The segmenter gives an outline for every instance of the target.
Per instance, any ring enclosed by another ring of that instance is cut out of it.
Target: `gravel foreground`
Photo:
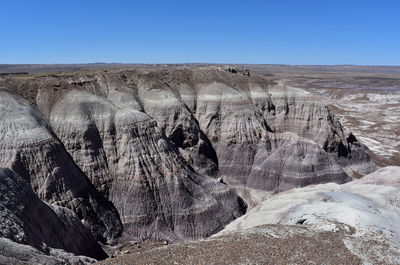
[[[195,242],[189,242],[162,246],[153,243],[153,248],[147,242],[143,248],[136,245],[128,246],[115,257],[102,261],[96,264],[362,264],[362,260],[357,256],[351,253],[342,240],[353,233],[342,230],[334,232],[316,231],[305,226],[266,225],[253,229],[243,230],[239,232],[222,235]]]

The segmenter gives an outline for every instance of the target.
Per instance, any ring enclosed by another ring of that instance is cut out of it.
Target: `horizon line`
[[[181,62],[177,63],[169,62],[147,63],[143,63],[135,62],[137,63],[115,62],[86,62],[66,63],[62,63],[56,62],[58,63],[0,63],[0,66],[33,65],[190,65],[190,64],[194,65],[198,64],[199,65],[255,65],[278,66],[349,66],[372,67],[400,67],[400,64],[396,65],[387,64],[380,64],[376,65],[372,64],[353,64],[349,63],[345,64],[297,64],[275,63],[225,63],[221,62],[221,63],[197,62]]]

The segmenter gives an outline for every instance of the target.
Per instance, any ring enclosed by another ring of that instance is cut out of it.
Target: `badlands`
[[[4,73],[0,78],[0,264],[84,264],[98,261],[103,264],[345,264],[400,264],[400,184],[399,137],[397,69],[331,68],[318,67],[312,68],[256,65],[236,66],[204,65],[137,66],[133,65],[98,65],[94,66],[59,66],[26,66],[0,67]]]

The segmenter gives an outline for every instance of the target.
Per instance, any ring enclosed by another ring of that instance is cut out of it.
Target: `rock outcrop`
[[[120,235],[122,227],[118,214],[113,205],[100,194],[76,165],[61,143],[53,132],[50,126],[39,112],[21,97],[5,91],[0,91],[0,115],[1,119],[0,128],[0,164],[12,169],[27,181],[40,199],[53,205],[65,207],[73,211],[92,232],[99,241],[110,242]]]
[[[38,92],[38,107],[48,116],[53,129],[75,161],[95,185],[115,206],[119,212],[127,236],[140,239],[153,238],[175,240],[196,239],[211,235],[245,212],[245,205],[232,189],[212,178],[201,175],[184,159],[178,149],[179,145],[172,142],[164,133],[166,128],[160,126],[147,114],[143,111],[142,106],[148,104],[138,101],[134,90],[115,80],[95,76],[84,79],[74,78],[64,80],[67,89],[61,91],[62,95],[55,94],[51,97],[46,97],[51,93],[47,86]],[[188,134],[198,137],[197,142],[201,141],[200,131],[192,121],[184,122],[183,129],[190,127],[199,131]],[[196,150],[197,144],[188,143],[189,148]],[[203,162],[215,168],[215,162]]]
[[[0,167],[0,263],[4,264],[6,260],[13,264],[17,262],[28,262],[30,259],[34,264],[41,260],[46,263],[53,261],[57,264],[69,259],[67,253],[62,254],[59,250],[61,249],[76,255],[80,255],[89,256],[96,259],[101,259],[107,257],[106,253],[102,249],[93,236],[90,230],[85,226],[81,222],[74,213],[66,208],[53,205],[49,205],[40,200],[38,196],[34,193],[29,183],[24,179],[13,171],[7,168]],[[59,253],[59,258],[57,258],[55,253]]]
[[[243,87],[232,87],[219,83],[213,83],[199,86],[196,115],[202,128],[216,149],[219,161],[221,175],[233,185],[244,185],[249,187],[267,190],[280,191],[309,184],[334,181],[339,183],[343,183],[351,179],[337,162],[338,153],[333,149],[324,148],[324,143],[335,146],[343,140],[343,135],[339,135],[334,131],[341,128],[334,123],[334,118],[329,112],[325,105],[319,103],[310,95],[303,91],[299,91],[281,86],[273,86],[248,80],[249,84]]]
[[[20,97],[5,91],[0,92],[0,114],[3,120],[0,126],[0,163],[12,169],[29,182],[40,198],[51,204],[69,208],[77,215],[99,240],[111,242],[122,230],[120,218],[124,226],[125,235],[130,238],[153,238],[177,241],[206,237],[218,231],[246,211],[246,205],[232,187],[277,192],[313,184],[332,182],[344,183],[352,179],[350,175],[369,173],[375,168],[364,148],[354,136],[345,134],[339,122],[321,100],[304,91],[273,82],[245,71],[222,67],[207,67],[192,69],[158,70],[132,69],[128,70],[96,71],[82,74],[41,77],[0,82],[6,89],[16,91],[32,102],[32,94],[36,95],[35,108]]]
[[[400,167],[391,167],[379,170],[368,175],[361,179],[352,181],[342,185],[332,183],[316,185],[295,189],[277,194],[267,199],[244,215],[228,225],[221,233],[254,227],[267,224],[286,224],[290,225],[301,224],[314,225],[322,229],[333,230],[340,224],[344,224],[354,228],[356,234],[363,235],[371,233],[383,235],[395,245],[399,245],[400,231],[396,220],[400,219],[400,201],[399,197],[400,191],[399,185],[400,181]]]
[[[398,224],[400,216],[400,167],[383,168],[360,179],[341,185],[333,183],[323,184],[294,189],[274,195],[249,211],[248,213],[232,222],[217,235],[229,235],[233,233],[242,233],[247,229],[253,229],[265,225],[300,225],[316,231],[332,231],[340,235],[342,230],[349,232],[349,237],[344,238],[343,241],[348,249],[362,259],[363,263],[385,263],[398,264],[400,260],[400,230]],[[381,255],[376,255],[377,251]]]
[[[308,186],[308,187],[294,189],[274,195],[252,209],[245,215],[229,224],[220,234],[230,231],[234,231],[238,229],[245,229],[267,224],[280,224],[293,225],[297,224],[314,225],[320,228],[334,231],[339,223],[347,225],[354,228],[356,233],[361,235],[370,234],[372,238],[377,234],[383,235],[394,243],[398,245],[400,237],[400,229],[398,228],[397,221],[400,216],[400,201],[398,197],[400,191],[399,187],[384,185],[364,184],[354,181],[341,185],[331,183]],[[397,177],[397,184],[400,180],[400,170],[395,177]]]
[[[209,238],[197,241],[150,248],[133,246],[128,246],[113,259],[106,259],[98,264],[124,264],[138,260],[147,264],[173,264],[177,263],[204,264],[240,264],[244,263],[291,264],[323,263],[334,264],[400,264],[400,257],[398,220],[400,216],[399,192],[400,174],[400,167],[383,168],[360,179],[341,185],[329,183],[294,189],[273,196],[230,224],[225,229]]]

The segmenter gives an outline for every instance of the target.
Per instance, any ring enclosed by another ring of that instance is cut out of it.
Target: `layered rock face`
[[[0,130],[0,164],[12,169],[28,182],[39,198],[51,204],[69,208],[89,227],[97,239],[105,242],[114,240],[121,233],[122,227],[118,214],[114,206],[101,195],[77,166],[53,132],[50,126],[40,113],[21,97],[4,91],[0,91],[0,115],[1,119]]]
[[[0,164],[12,169],[32,185],[33,191],[46,202],[68,208],[74,212],[99,240],[110,242],[120,234],[123,225],[126,238],[153,238],[177,241],[206,237],[220,230],[228,223],[245,213],[246,205],[232,187],[277,192],[313,184],[330,182],[343,183],[351,180],[351,173],[363,174],[376,169],[364,149],[353,135],[345,135],[340,124],[323,102],[304,91],[278,84],[257,76],[252,76],[246,71],[234,71],[230,68],[198,68],[169,70],[134,70],[97,71],[87,74],[37,78],[7,82],[7,90],[30,91],[24,98],[30,100],[36,90],[35,108],[20,97],[5,91],[0,91],[0,137]]]
[[[340,183],[350,180],[348,174],[353,173],[341,165],[362,164],[366,172],[371,172],[376,168],[361,148],[356,140],[350,143],[346,138],[338,121],[330,112],[326,105],[317,98],[304,91],[281,84],[267,86],[260,82],[255,82],[249,78],[248,85],[233,88],[223,84],[214,83],[201,86],[197,103],[197,116],[202,127],[211,140],[217,151],[221,173],[230,183],[268,190],[280,191],[309,184],[334,181]],[[352,152],[362,154],[355,156],[351,156]]]
[[[256,264],[260,263],[279,264],[400,264],[400,233],[398,222],[400,215],[400,167],[383,168],[360,179],[341,185],[329,183],[294,189],[274,195],[228,225],[216,235],[203,240],[176,244],[137,251],[136,245],[127,246],[125,251],[113,258],[104,260],[99,264],[125,264],[138,260],[147,264],[174,264],[178,263],[211,264]]]
[[[149,97],[141,96],[141,102],[152,101],[150,116],[155,116],[160,127],[179,125],[183,123],[178,113],[190,111],[198,122],[199,127],[210,141],[217,155],[220,176],[233,185],[267,190],[280,191],[305,185],[332,181],[342,183],[350,180],[350,175],[369,173],[376,169],[360,143],[351,135],[345,135],[341,126],[324,102],[305,91],[287,86],[282,83],[274,84],[264,79],[241,74],[232,74],[228,71],[211,71],[207,69],[196,69],[196,71],[177,71],[173,73],[148,73],[137,86],[140,95],[147,93]],[[159,82],[154,85],[154,78]]]
[[[199,173],[211,176],[215,176],[218,172],[218,159],[216,153],[207,137],[201,129],[199,123],[193,115],[196,104],[196,96],[193,90],[186,84],[180,85],[171,88],[168,84],[152,81],[149,77],[138,83],[138,96],[143,105],[144,111],[152,117],[157,122],[157,126],[162,129],[165,134],[174,144],[188,163]]]
[[[340,124],[322,100],[302,90],[286,86],[284,83],[274,84],[262,78],[249,76],[247,72],[222,69],[205,68],[191,70],[119,71],[109,74],[99,73],[88,76],[49,78],[35,82],[36,87],[44,87],[37,97],[38,106],[48,119],[76,162],[91,179],[95,186],[107,196],[116,169],[110,169],[117,161],[107,161],[112,157],[104,152],[113,152],[113,157],[118,157],[113,138],[106,135],[109,130],[112,135],[115,128],[114,119],[115,108],[124,110],[117,113],[135,112],[132,116],[139,116],[145,113],[149,120],[156,123],[161,135],[165,135],[184,159],[197,173],[210,176],[220,176],[233,185],[240,185],[267,190],[280,191],[309,184],[333,181],[343,183],[350,180],[349,176],[369,173],[376,169],[362,146],[353,135],[345,135]],[[71,142],[76,134],[67,132],[64,120],[74,121],[74,116],[67,115],[71,110],[82,113],[82,129],[86,134],[83,138],[90,139],[90,148],[77,139]],[[79,100],[83,101],[76,108],[58,107]],[[121,114],[117,114],[117,120],[122,120]],[[105,140],[106,148],[101,147]]]
[[[52,260],[56,263],[69,260],[66,255],[60,255],[59,259],[49,257],[45,257],[55,251],[54,249],[61,249],[79,255],[84,255],[99,259],[103,258],[107,256],[97,242],[88,228],[84,226],[74,213],[66,208],[53,205],[49,205],[40,200],[27,181],[10,169],[0,167],[0,206],[1,210],[0,215],[0,260],[5,261],[7,256],[15,259],[12,263],[16,261],[23,261],[24,257],[28,258],[31,252],[32,257],[42,256],[44,260]],[[20,244],[33,246],[37,251],[24,246]],[[16,243],[13,243],[5,239],[10,239]]]
[[[276,191],[280,191],[309,184],[334,181],[342,184],[351,179],[348,175],[369,173],[376,169],[362,146],[353,135],[345,135],[340,124],[322,100],[302,90],[286,86],[281,83],[273,85],[265,79],[213,69],[197,69],[192,71],[184,70],[151,72],[144,74],[133,72],[125,73],[124,83],[130,85],[136,92],[143,108],[157,123],[179,150],[182,155],[195,169],[199,168],[197,161],[204,161],[201,167],[212,173],[209,161],[217,161],[219,175],[231,184]],[[205,141],[198,141],[198,135],[206,135]],[[214,159],[214,149],[217,155]]]
[[[159,126],[142,108],[143,103],[138,101],[135,91],[114,80],[96,76],[91,78],[81,79],[68,79],[63,81],[67,89],[61,91],[62,95],[56,95],[46,98],[49,94],[47,87],[38,92],[38,107],[47,115],[54,130],[76,162],[101,192],[110,199],[118,210],[127,236],[138,238],[153,238],[175,240],[195,239],[207,236],[221,229],[226,224],[245,212],[245,205],[231,189],[214,179],[198,174],[193,168],[180,154],[178,144],[174,144],[164,133],[167,128]],[[182,129],[194,128],[194,132],[189,134],[198,137],[197,142],[202,141],[200,133],[195,123],[185,120]],[[215,168],[214,161],[204,163]],[[82,87],[77,87],[73,85],[81,83]],[[199,150],[196,143],[193,149]],[[188,148],[192,148],[191,142]],[[51,109],[50,113],[45,111]]]

